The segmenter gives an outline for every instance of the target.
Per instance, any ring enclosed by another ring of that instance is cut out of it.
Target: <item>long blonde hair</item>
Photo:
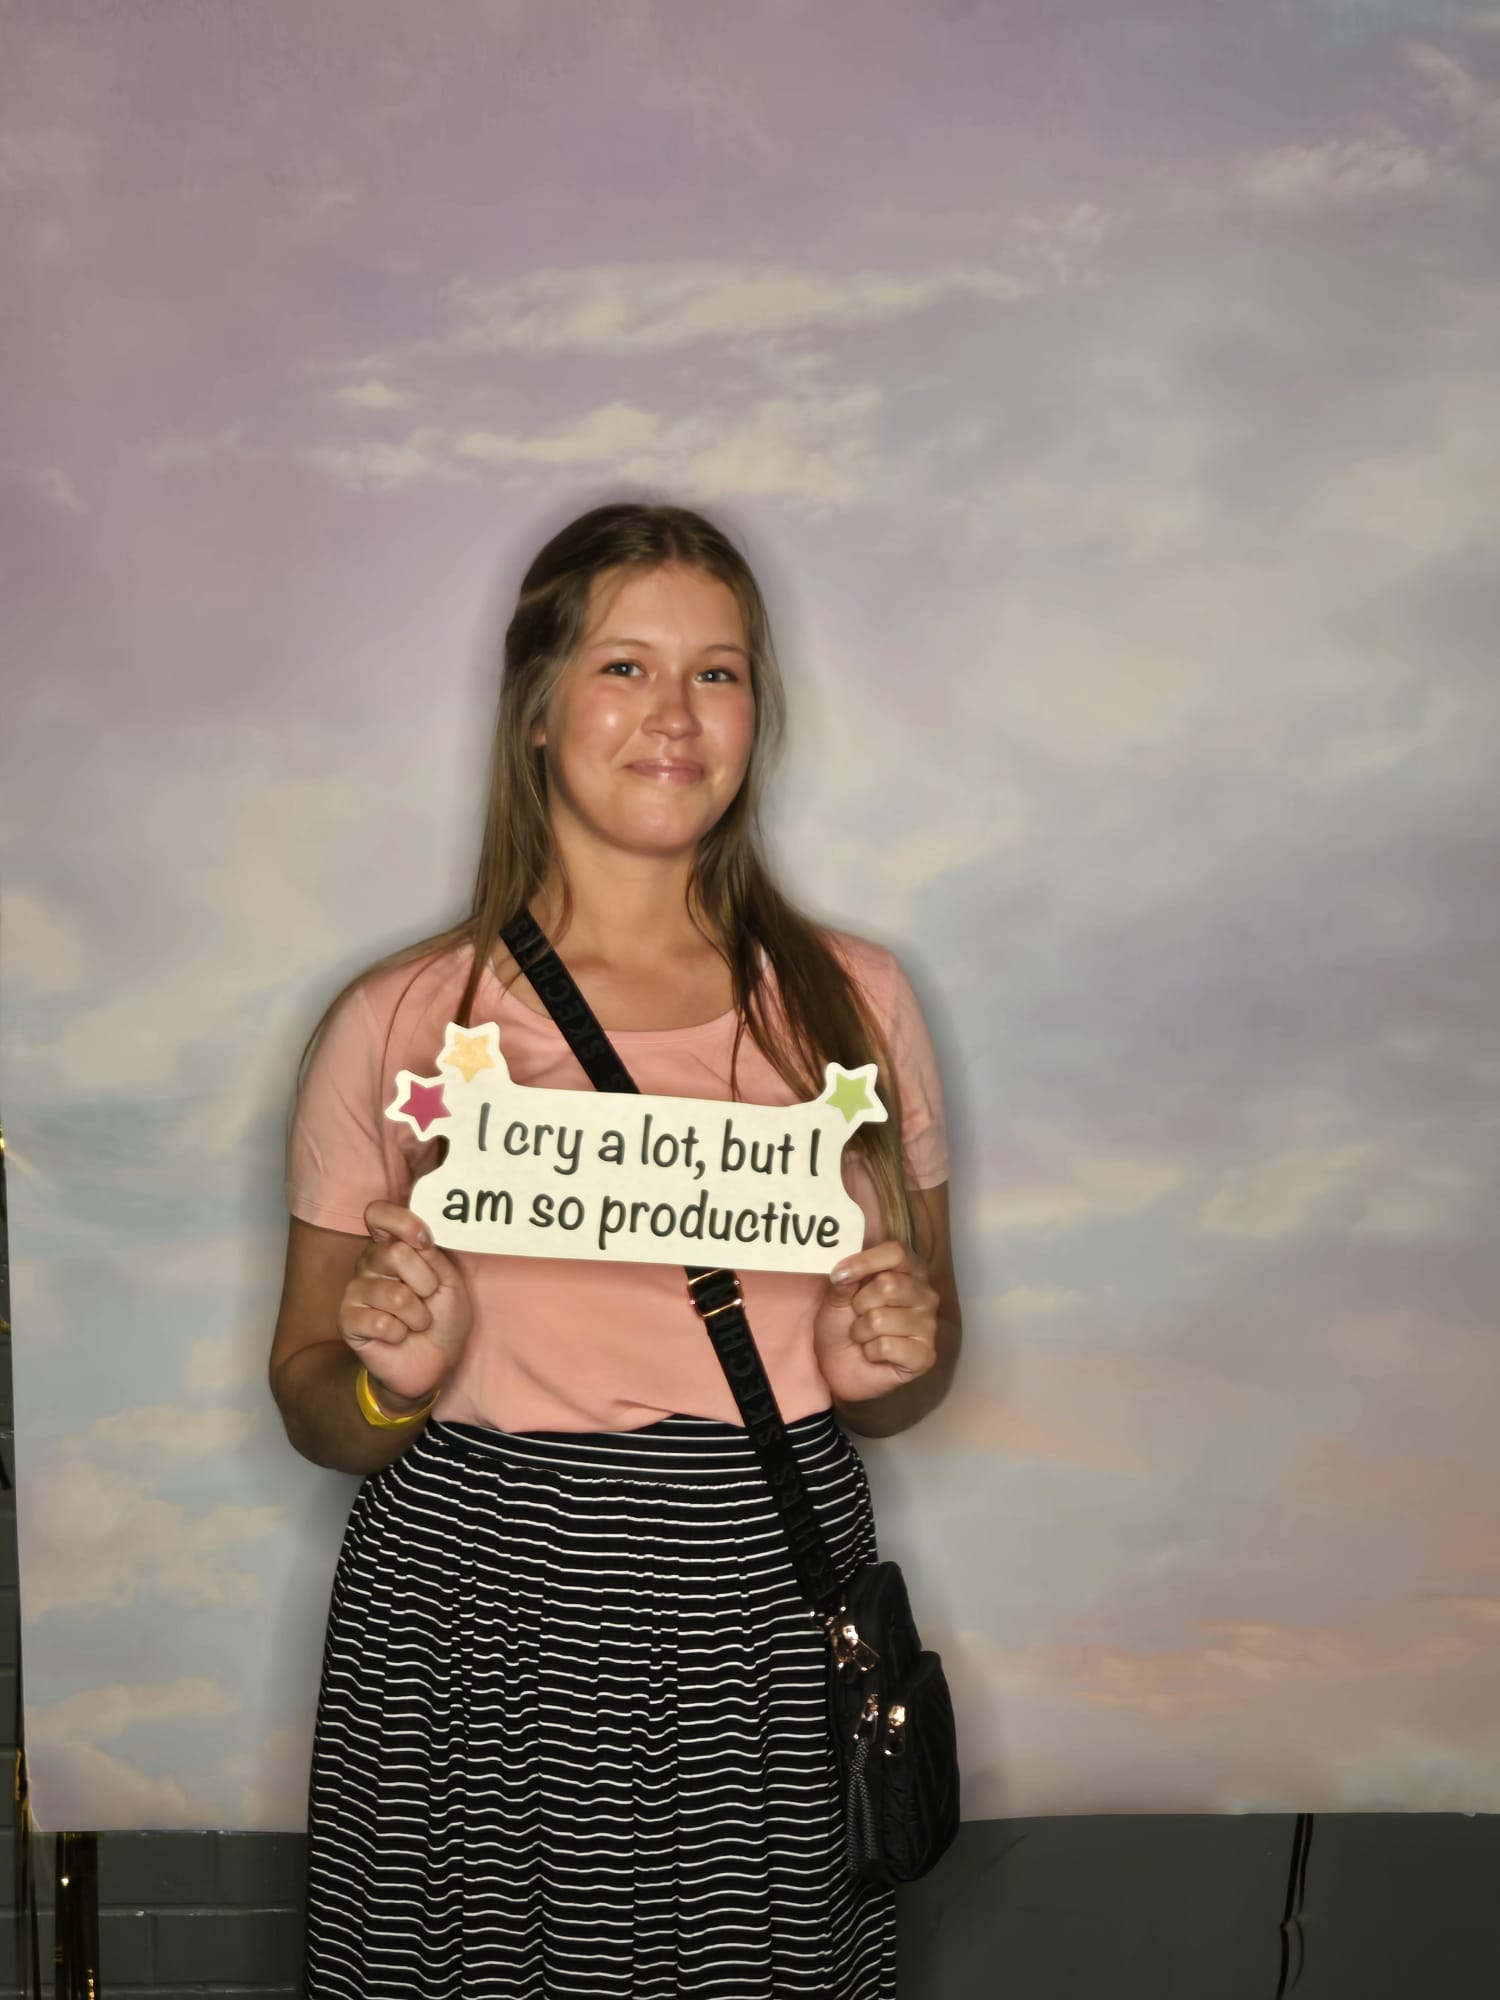
[[[884,1036],[863,995],[825,936],[776,886],[760,845],[759,811],[767,770],[785,725],[785,699],[762,594],[745,558],[722,531],[693,509],[624,501],[597,507],[565,526],[539,551],[526,573],[507,629],[481,851],[470,913],[462,922],[381,962],[384,967],[414,963],[466,942],[474,947],[472,964],[454,1019],[466,1023],[499,927],[531,901],[562,861],[555,851],[548,808],[545,755],[533,742],[558,681],[585,634],[595,580],[679,563],[718,578],[734,593],[743,619],[755,705],[754,731],[745,781],[724,815],[700,843],[691,880],[690,905],[695,921],[730,969],[739,1024],[734,1048],[747,1032],[788,1086],[804,1098],[821,1095],[825,1062],[877,1062],[889,1122],[862,1125],[851,1143],[872,1175],[887,1233],[910,1241],[912,1217],[901,1164],[899,1091]],[[761,976],[761,954],[774,971],[774,1003]]]

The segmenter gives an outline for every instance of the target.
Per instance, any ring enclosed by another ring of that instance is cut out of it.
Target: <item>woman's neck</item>
[[[611,850],[605,867],[567,857],[568,919],[563,929],[564,903],[560,876],[555,875],[532,901],[532,911],[607,1030],[675,1031],[719,1020],[734,1007],[734,977],[727,962],[692,919],[688,902],[692,868]],[[523,976],[506,980],[533,1011],[545,1011]]]
[[[644,961],[660,967],[687,952],[693,955],[705,948],[703,933],[694,922],[689,900],[692,881],[691,858],[637,856],[611,849],[600,855],[587,850],[566,856],[567,895],[564,899],[561,872],[554,873],[531,903],[537,921],[567,959],[627,965]]]

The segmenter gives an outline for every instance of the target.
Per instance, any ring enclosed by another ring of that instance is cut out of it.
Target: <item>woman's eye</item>
[[[638,671],[637,663],[626,659],[609,661],[601,671],[612,674],[618,672],[629,674]]]
[[[704,680],[720,679],[730,682],[736,681],[738,677],[734,670],[722,666],[704,670],[700,677]]]

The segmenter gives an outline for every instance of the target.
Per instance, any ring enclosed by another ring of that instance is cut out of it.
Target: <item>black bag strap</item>
[[[732,1270],[686,1266],[687,1292],[707,1331],[767,1481],[786,1537],[801,1594],[811,1609],[825,1619],[842,1608],[843,1591],[745,1313],[739,1280]],[[524,910],[499,932],[593,1085],[601,1091],[638,1093],[638,1088],[566,968],[529,912]]]

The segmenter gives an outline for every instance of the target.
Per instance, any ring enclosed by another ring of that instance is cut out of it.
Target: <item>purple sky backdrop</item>
[[[5,704],[0,1090],[12,1166],[29,1726],[42,1823],[296,1825],[326,1583],[347,1486],[290,1458],[262,1388],[279,1257],[278,1145],[296,1051],[336,980],[459,906],[470,875],[498,625],[522,565],[551,526],[608,492],[661,491],[706,503],[745,540],[771,596],[794,714],[771,830],[792,882],[817,911],[897,946],[929,1004],[952,1096],[959,1245],[970,1332],[963,1389],[929,1425],[868,1452],[887,1544],[920,1565],[926,1624],[955,1666],[973,1771],[969,1810],[1494,1808],[1500,1797],[1500,1483],[1494,1465],[1500,827],[1494,635],[1500,622],[1500,7],[1386,3],[628,5],[12,6],[0,28]]]

